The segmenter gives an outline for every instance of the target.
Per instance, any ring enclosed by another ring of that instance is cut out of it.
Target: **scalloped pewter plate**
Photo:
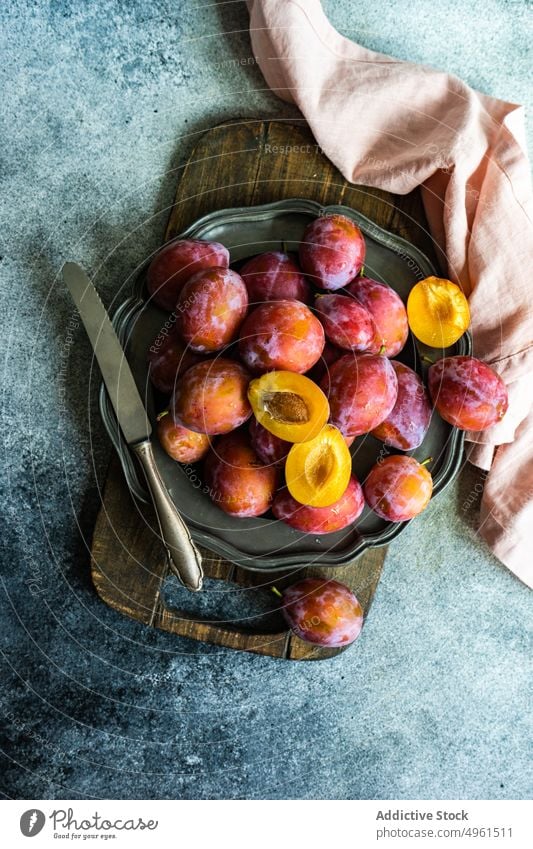
[[[154,437],[154,452],[159,470],[172,498],[189,525],[194,540],[228,560],[253,570],[268,571],[313,564],[339,566],[348,564],[370,547],[388,544],[400,534],[407,524],[386,522],[366,508],[355,525],[336,533],[320,536],[299,533],[273,518],[237,519],[227,515],[213,504],[204,492],[197,467],[183,467],[168,457]],[[223,242],[230,251],[232,264],[267,250],[296,250],[304,229],[311,219],[326,213],[342,213],[355,221],[364,233],[367,245],[366,274],[393,286],[405,302],[414,282],[439,272],[422,252],[405,240],[384,230],[355,210],[339,205],[324,207],[312,201],[292,199],[265,205],[216,211],[199,219],[176,238],[200,238]],[[153,426],[156,422],[157,404],[148,376],[146,352],[167,318],[167,314],[146,300],[143,269],[135,284],[133,294],[115,312],[113,322],[125,350]],[[433,457],[434,497],[453,480],[462,463],[464,435],[434,415],[423,444],[412,453],[418,460]],[[130,491],[138,500],[147,501],[148,497],[132,456],[123,439],[103,385],[100,392],[100,408],[105,426],[119,455]],[[400,359],[421,373],[426,372],[420,357],[431,352],[432,358],[452,354],[470,354],[471,338],[466,334],[452,348],[436,352],[422,345],[411,335]],[[382,443],[370,436],[357,438],[351,449],[354,473],[362,481],[379,456],[389,453]]]

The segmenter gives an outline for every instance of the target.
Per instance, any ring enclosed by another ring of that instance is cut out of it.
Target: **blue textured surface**
[[[159,243],[181,164],[199,131],[233,116],[276,117],[296,114],[270,94],[250,57],[244,5],[149,2],[8,2],[1,8],[3,181],[1,243],[3,341],[6,348],[3,386],[1,530],[3,597],[1,718],[3,725],[1,791],[8,797],[178,798],[182,797],[523,798],[531,792],[530,595],[488,552],[474,534],[481,477],[471,468],[410,527],[390,551],[371,614],[359,643],[342,656],[320,664],[293,664],[206,647],[141,627],[104,607],[90,588],[87,544],[94,522],[110,447],[97,415],[97,374],[92,371],[90,348],[57,275],[64,259],[75,258],[92,271],[108,305],[121,298],[136,267]],[[474,0],[466,12],[459,0],[357,3],[328,1],[325,9],[339,30],[373,48],[449,69],[487,93],[524,103],[527,93],[526,3]]]

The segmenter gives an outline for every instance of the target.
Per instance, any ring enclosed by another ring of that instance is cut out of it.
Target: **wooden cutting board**
[[[293,197],[309,198],[324,205],[341,203],[360,211],[379,225],[413,243],[434,260],[434,255],[419,191],[400,197],[378,190],[349,184],[321,152],[305,124],[246,120],[231,121],[215,127],[202,135],[184,167],[163,241],[173,238],[199,217],[217,209],[261,204]],[[179,611],[165,601],[162,590],[169,573],[163,549],[155,529],[155,518],[151,509],[134,503],[125,483],[117,457],[113,457],[108,472],[92,542],[92,579],[98,595],[112,608],[145,624],[199,641],[275,657],[297,660],[318,660],[331,657],[343,650],[316,647],[304,642],[287,630],[278,614],[279,626],[264,627],[264,616],[242,622],[204,619],[185,609],[186,602]],[[351,587],[359,599],[367,616],[382,570],[387,548],[377,548],[366,552],[352,564],[338,568],[310,568],[288,575],[272,574],[272,582],[278,589],[307,575],[338,579]],[[237,592],[255,592],[269,584],[264,575],[244,570],[203,549],[205,576],[231,582]],[[279,607],[279,601],[272,593],[272,609]]]

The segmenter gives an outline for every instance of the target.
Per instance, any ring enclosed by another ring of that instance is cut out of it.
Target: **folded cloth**
[[[325,154],[334,162],[348,181],[404,194],[420,185],[431,233],[449,278],[458,283],[469,297],[475,355],[491,364],[509,386],[510,407],[503,421],[484,433],[469,433],[471,462],[490,471],[483,491],[480,531],[498,558],[524,582],[533,587],[533,293],[529,283],[533,266],[533,203],[529,165],[526,152],[523,107],[480,94],[452,75],[370,51],[341,36],[329,23],[318,0],[248,0],[252,49],[268,84],[283,99],[297,104]]]

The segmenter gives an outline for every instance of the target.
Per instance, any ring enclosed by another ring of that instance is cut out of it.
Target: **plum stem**
[[[435,360],[434,360],[426,355],[422,355],[421,357],[422,361],[432,365],[435,363]]]
[[[420,463],[421,466],[424,466],[428,464],[433,461],[433,457],[429,457]]]
[[[157,415],[156,419],[158,422],[165,416],[169,414],[169,410],[165,410],[163,411]]]
[[[386,345],[384,344],[382,344],[380,349],[379,351],[379,355],[383,355],[385,353],[386,349]]]
[[[365,267],[363,264],[359,273],[360,278],[361,277],[364,277]]]
[[[270,588],[273,593],[280,598],[284,597],[283,596],[282,594],[276,586],[272,585],[271,588]]]

